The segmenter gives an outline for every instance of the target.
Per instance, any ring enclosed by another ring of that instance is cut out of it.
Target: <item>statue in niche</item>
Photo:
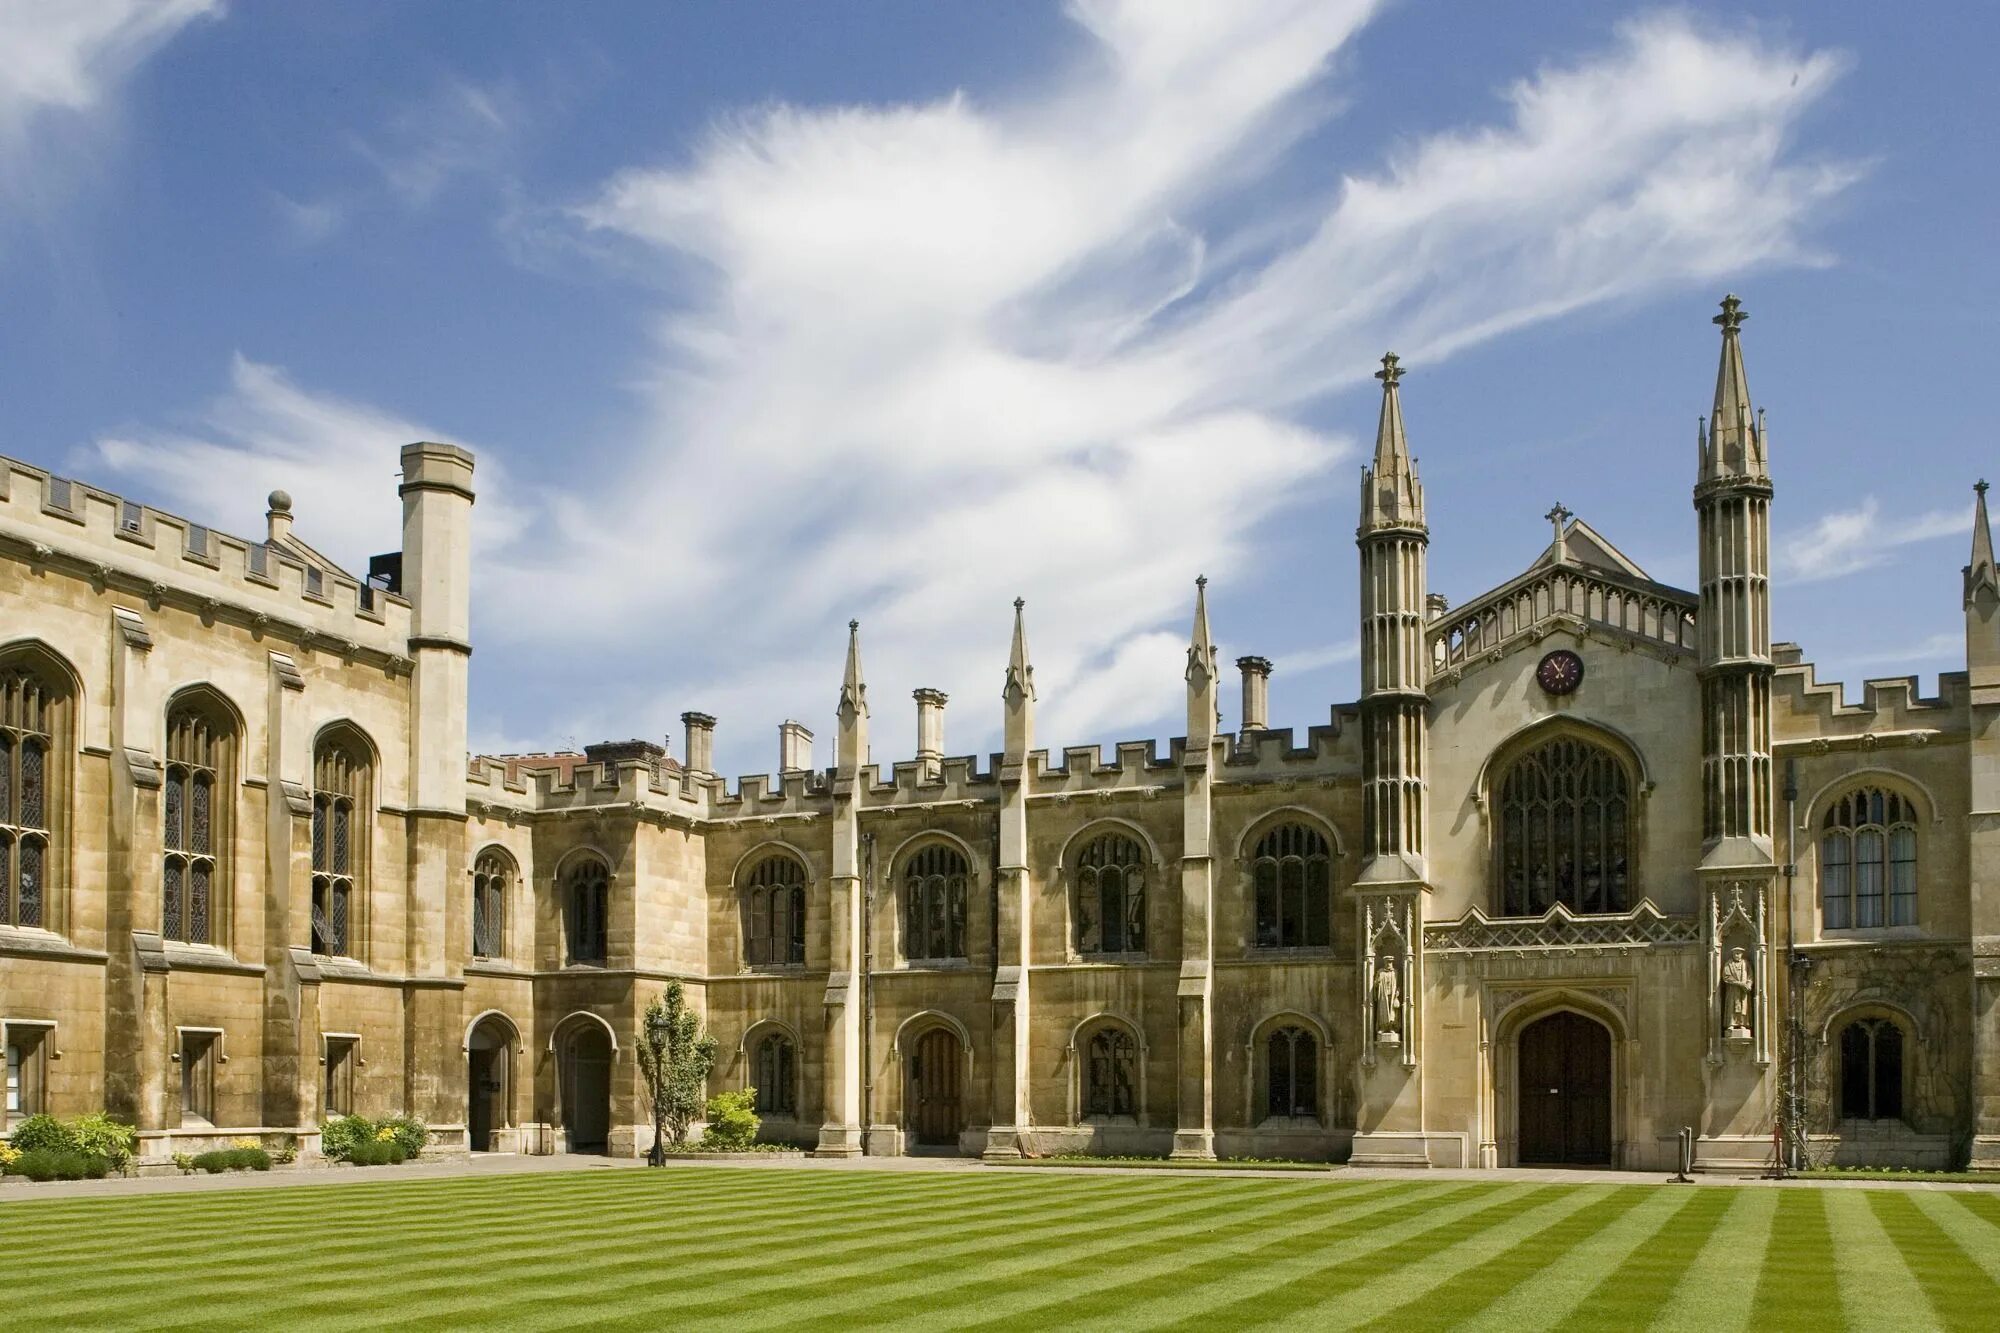
[[[1393,1045],[1400,1043],[1401,1028],[1400,981],[1396,964],[1392,958],[1384,957],[1378,961],[1373,984],[1373,1015],[1378,1043]]]
[[[1732,1040],[1747,1040],[1751,1037],[1752,1003],[1755,986],[1745,947],[1733,947],[1721,970],[1721,980],[1727,1037]]]

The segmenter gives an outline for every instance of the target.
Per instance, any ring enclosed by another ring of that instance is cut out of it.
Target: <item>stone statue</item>
[[[1392,1044],[1400,1041],[1400,984],[1395,960],[1385,957],[1378,960],[1373,986],[1373,1012],[1378,1041]]]
[[[1730,1038],[1745,1039],[1751,1036],[1752,1001],[1755,985],[1744,947],[1732,948],[1728,961],[1723,966],[1721,976],[1727,1033]]]

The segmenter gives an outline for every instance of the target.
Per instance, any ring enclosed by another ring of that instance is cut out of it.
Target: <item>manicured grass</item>
[[[1929,1182],[1975,1184],[2000,1186],[2000,1173],[1993,1172],[1904,1170],[1891,1168],[1824,1167],[1804,1170],[1792,1173],[1800,1179],[1890,1182]]]
[[[1001,1168],[1029,1168],[1046,1167],[1148,1169],[1183,1171],[1192,1170],[1318,1172],[1322,1174],[1342,1168],[1333,1163],[1290,1160],[1230,1159],[1205,1160],[1201,1159],[1179,1160],[1150,1157],[1085,1156],[1084,1155],[1041,1158],[1002,1159],[989,1164]]]
[[[1374,1328],[1693,1329],[1990,1328],[2000,1304],[2000,1198],[1981,1192],[1349,1179],[769,1170],[690,1166],[78,1199],[0,1199],[7,1277],[0,1326],[181,1328],[423,1327],[924,1328]]]

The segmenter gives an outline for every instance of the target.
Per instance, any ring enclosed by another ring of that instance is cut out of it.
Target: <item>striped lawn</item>
[[[0,1326],[196,1328],[879,1328],[1366,1328],[1812,1330],[2000,1327],[2000,1196],[1962,1191],[1743,1188],[1081,1174],[835,1172],[684,1167],[662,1172],[619,1170],[62,1200],[14,1196],[0,1202],[8,1291]]]

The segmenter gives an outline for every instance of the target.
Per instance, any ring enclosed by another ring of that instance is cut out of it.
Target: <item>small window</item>
[[[328,1117],[352,1115],[354,1106],[353,1088],[357,1041],[351,1037],[327,1037],[325,1043],[324,1110]]]
[[[905,957],[912,961],[939,961],[966,958],[965,930],[966,894],[969,866],[960,851],[944,843],[926,846],[909,858],[903,877],[903,896],[905,912]]]
[[[512,880],[511,861],[496,849],[481,854],[475,864],[472,885],[472,950],[476,958],[496,958],[505,956],[505,911],[508,888]]]
[[[215,1051],[218,1034],[206,1032],[183,1032],[181,1038],[181,1081],[182,1121],[183,1125],[208,1126],[215,1124]]]
[[[1908,799],[1892,791],[1869,787],[1846,794],[1831,805],[1823,818],[1820,851],[1822,926],[1829,930],[1916,925],[1917,857],[1915,807]]]
[[[750,966],[799,965],[805,962],[806,877],[804,867],[793,857],[780,853],[767,856],[755,866],[747,879],[742,895],[745,963]]]
[[[1264,835],[1256,846],[1252,867],[1255,901],[1255,946],[1264,949],[1329,946],[1331,938],[1331,861],[1327,840],[1316,830],[1301,824],[1283,824]]]
[[[1135,1117],[1137,1109],[1137,1047],[1132,1035],[1122,1027],[1103,1027],[1090,1037],[1086,1055],[1084,1111],[1087,1118]]]
[[[6,1034],[6,1061],[5,1120],[10,1121],[43,1112],[45,1108],[44,1034],[42,1030],[9,1025]]]
[[[1315,1118],[1318,1114],[1317,1044],[1311,1034],[1298,1026],[1286,1026],[1272,1033],[1267,1042],[1268,1077],[1268,1115],[1275,1117]]]
[[[1840,1040],[1841,1082],[1841,1114],[1844,1119],[1899,1120],[1903,1113],[1903,1034],[1900,1026],[1888,1019],[1873,1018],[1854,1021],[1843,1029]]]
[[[756,1093],[755,1109],[763,1115],[792,1117],[796,1114],[796,1052],[794,1044],[788,1036],[775,1034],[766,1037],[758,1043],[753,1065]]]
[[[601,965],[608,959],[608,928],[607,924],[609,871],[605,863],[594,856],[578,858],[566,875],[564,893],[565,930],[569,964]]]
[[[1146,946],[1146,858],[1138,840],[1122,833],[1105,833],[1087,844],[1077,858],[1075,912],[1077,952],[1083,954],[1144,953]]]

